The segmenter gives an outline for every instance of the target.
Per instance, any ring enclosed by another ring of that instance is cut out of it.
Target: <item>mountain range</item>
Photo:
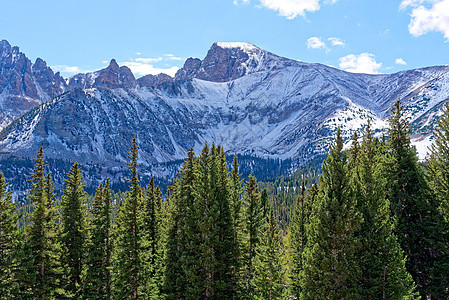
[[[165,74],[149,75],[137,79],[127,66],[119,66],[113,58],[108,67],[98,71],[65,78],[55,72],[40,58],[33,63],[16,47],[3,40],[0,45],[0,157],[12,157],[33,158],[42,144],[46,157],[102,166],[109,168],[125,166],[132,136],[136,135],[140,149],[140,162],[144,167],[184,159],[188,148],[193,147],[197,153],[205,142],[221,144],[228,153],[295,161],[295,166],[301,166],[326,152],[338,126],[342,128],[343,135],[348,143],[354,131],[361,133],[369,120],[376,134],[381,134],[387,127],[387,118],[394,102],[400,98],[413,128],[412,140],[421,156],[425,156],[427,147],[432,140],[432,131],[444,105],[449,98],[449,66],[434,66],[388,74],[357,74],[316,63],[307,63],[278,56],[249,43],[214,43],[203,60],[189,57],[173,78]]]

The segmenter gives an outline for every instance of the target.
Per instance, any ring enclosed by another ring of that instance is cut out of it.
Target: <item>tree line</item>
[[[411,145],[409,125],[398,100],[392,111],[387,136],[373,137],[369,122],[361,139],[355,133],[348,151],[343,148],[343,140],[339,128],[322,167],[322,174],[317,182],[296,181],[299,193],[290,216],[286,218],[276,207],[276,195],[264,189],[260,191],[256,178],[251,174],[246,182],[241,179],[237,156],[229,168],[223,147],[206,144],[198,156],[190,149],[179,173],[164,196],[152,179],[144,188],[138,180],[138,140],[134,137],[129,155],[128,191],[121,202],[112,196],[109,179],[98,186],[93,201],[88,202],[80,167],[76,162],[70,169],[60,198],[56,196],[51,175],[47,170],[42,148],[38,152],[27,197],[32,209],[24,216],[20,217],[8,191],[4,176],[0,173],[0,299],[341,299],[449,299],[449,109],[439,120],[430,156],[423,166],[418,161],[416,151]],[[26,226],[18,227],[19,219],[26,219]],[[279,221],[289,220],[280,227]]]

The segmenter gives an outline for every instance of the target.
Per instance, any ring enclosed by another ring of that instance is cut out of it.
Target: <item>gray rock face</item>
[[[289,66],[294,65],[295,61],[283,58],[267,51],[261,49],[249,43],[214,43],[208,52],[203,61],[197,58],[191,58],[187,59],[182,69],[179,70],[175,76],[175,80],[186,80],[194,78],[215,82],[225,82],[230,81],[255,72],[272,70]]]
[[[140,150],[140,164],[162,163],[184,158],[189,147],[199,151],[205,141],[221,144],[230,153],[250,154],[268,158],[295,159],[301,165],[326,152],[337,128],[341,127],[345,139],[349,141],[354,131],[362,132],[364,126],[370,119],[374,133],[380,133],[387,128],[386,118],[393,104],[398,98],[402,100],[414,129],[413,141],[422,154],[432,137],[431,132],[444,104],[449,100],[449,66],[437,66],[384,75],[355,74],[318,64],[308,64],[280,57],[247,43],[214,43],[204,60],[190,58],[174,78],[163,74],[145,76],[136,80],[127,67],[119,67],[113,59],[107,68],[91,73],[74,75],[65,88],[67,92],[28,112],[0,133],[0,151],[30,158],[34,157],[40,145],[44,146],[47,157],[64,159],[109,167],[125,164],[132,136],[137,133]],[[2,55],[2,63],[9,64],[8,70],[20,65],[23,72],[31,75],[28,86],[25,81],[19,92],[40,95],[44,89],[57,91],[57,85],[45,85],[46,80],[52,73],[43,61],[37,60],[34,65],[19,55],[17,50],[2,43],[0,53],[16,53],[14,64],[10,54]],[[15,86],[11,80],[6,80],[11,91]],[[29,95],[23,99],[33,99]],[[51,78],[58,78],[58,73]]]
[[[112,59],[108,67],[95,72],[75,75],[69,78],[69,83],[68,85],[70,90],[76,88],[80,89],[97,88],[105,88],[109,89],[124,88],[133,88],[137,87],[137,82],[133,74],[129,68],[125,66],[119,67],[115,59]]]
[[[65,82],[58,72],[55,74],[46,64],[42,59],[38,58],[34,64],[21,52],[18,47],[13,47],[5,40],[0,41],[0,109],[0,129],[4,127],[11,121],[30,109],[60,94],[65,91],[67,87]]]
[[[154,75],[146,75],[137,79],[137,83],[139,87],[157,87],[166,82],[169,82],[173,81],[173,78],[167,74],[161,73],[162,74]]]

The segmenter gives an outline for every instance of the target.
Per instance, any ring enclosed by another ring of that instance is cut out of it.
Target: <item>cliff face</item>
[[[221,144],[229,154],[237,153],[270,158],[293,159],[301,165],[320,155],[327,153],[329,144],[333,139],[338,126],[347,142],[355,131],[361,133],[369,119],[374,133],[379,134],[387,128],[386,119],[394,102],[401,99],[414,129],[413,141],[423,156],[432,138],[432,131],[442,108],[449,98],[449,66],[440,66],[423,68],[385,75],[354,74],[319,64],[309,64],[280,57],[246,43],[214,43],[204,60],[189,58],[173,79],[167,75],[148,75],[136,80],[127,67],[119,67],[113,59],[107,68],[92,73],[75,75],[59,90],[67,92],[28,112],[0,133],[0,152],[31,158],[35,157],[38,148],[43,145],[47,157],[110,167],[125,166],[131,138],[136,133],[140,147],[139,163],[150,165],[184,158],[189,147],[199,152],[205,141]],[[19,80],[20,86],[13,80],[7,81],[8,91],[13,91],[23,99],[36,102],[23,102],[23,111],[48,99],[57,92],[56,85],[47,84],[46,78],[60,78],[59,74],[53,74],[42,60],[33,65],[23,57],[11,57],[14,50],[5,45],[1,47],[2,63],[9,63],[9,69],[23,70],[23,76],[7,77]]]
[[[18,47],[13,47],[5,40],[1,40],[0,46],[0,129],[4,127],[14,119],[30,109],[62,93],[67,89],[67,85],[59,73],[54,73],[46,64],[42,59],[38,58],[34,64],[21,52]]]

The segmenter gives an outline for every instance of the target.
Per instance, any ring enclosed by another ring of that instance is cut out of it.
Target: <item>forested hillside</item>
[[[319,179],[319,165],[315,164],[291,177],[284,177],[272,182],[258,182],[251,173],[246,181],[242,177],[237,156],[228,167],[223,146],[205,144],[201,152],[196,154],[190,149],[180,171],[163,195],[153,178],[143,179],[138,176],[139,146],[135,135],[128,156],[127,192],[112,193],[109,178],[100,184],[93,195],[87,195],[79,163],[73,164],[66,176],[63,189],[56,192],[42,146],[36,156],[33,171],[27,178],[33,185],[27,193],[27,202],[19,205],[13,202],[4,176],[0,172],[0,299],[335,299],[449,299],[449,111],[447,107],[439,121],[429,159],[422,165],[418,161],[416,150],[410,145],[410,128],[399,100],[392,110],[387,135],[375,137],[368,122],[361,137],[354,133],[350,149],[344,149],[342,135],[339,129],[324,161]]]

